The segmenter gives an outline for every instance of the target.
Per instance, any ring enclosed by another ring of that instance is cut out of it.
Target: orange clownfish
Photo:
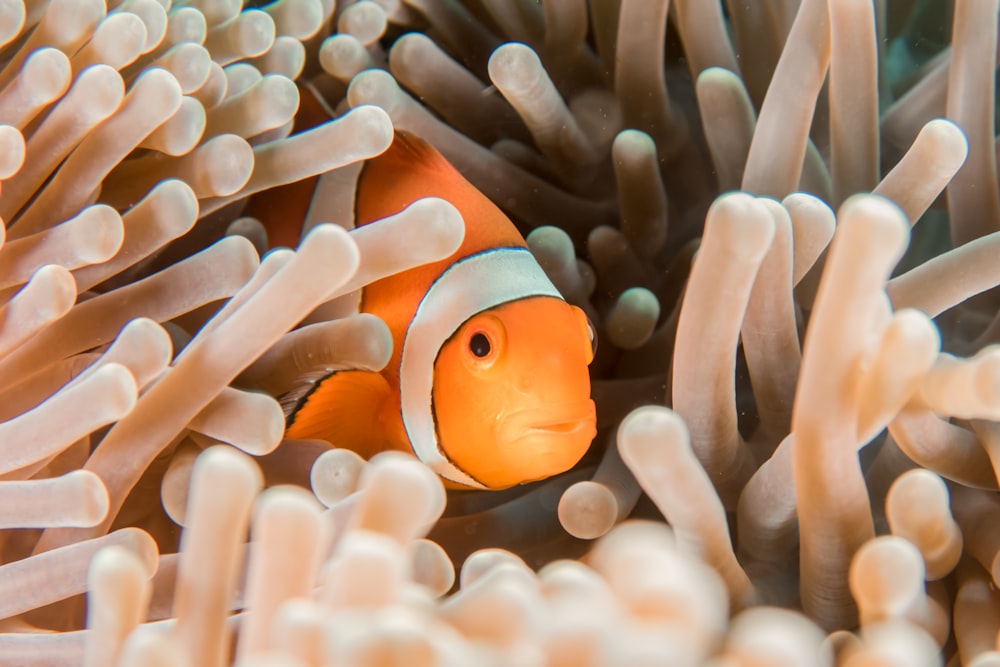
[[[399,131],[388,151],[365,163],[358,178],[355,205],[357,227],[400,212],[417,199],[430,196],[446,199],[458,208],[466,224],[464,242],[449,258],[379,280],[363,288],[360,309],[383,319],[393,336],[393,354],[383,372],[335,371],[320,378],[288,404],[286,438],[321,439],[368,457],[386,449],[409,450],[454,488],[499,489],[544,478],[570,469],[584,455],[596,433],[595,405],[591,399],[588,366],[593,358],[593,330],[582,310],[567,303],[542,271],[511,221],[428,143]]]

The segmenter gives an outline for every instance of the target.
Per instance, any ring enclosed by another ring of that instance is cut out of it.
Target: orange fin
[[[405,130],[395,129],[393,143],[386,151],[372,159],[402,164],[404,168],[412,169],[416,166],[435,170],[439,170],[457,175],[458,173],[454,166],[436,149],[427,141]]]
[[[304,388],[294,389],[281,400],[287,416],[286,437],[294,439],[316,439],[329,441],[334,447],[350,449],[366,458],[391,447],[380,418],[386,402],[391,397],[391,389],[383,375],[372,371],[349,370],[328,372],[318,378],[308,378]]]

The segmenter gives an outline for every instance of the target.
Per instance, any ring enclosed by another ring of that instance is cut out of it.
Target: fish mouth
[[[596,415],[593,401],[588,400],[580,403],[519,410],[511,413],[502,418],[498,434],[502,441],[511,442],[534,436],[553,437],[566,437],[590,434],[591,438],[596,434]]]

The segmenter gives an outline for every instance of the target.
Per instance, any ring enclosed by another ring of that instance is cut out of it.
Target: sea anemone
[[[1000,661],[1000,365],[998,311],[1000,216],[994,100],[999,1],[772,0],[758,3],[668,0],[196,0],[0,0],[0,482],[0,663],[6,666],[437,665],[985,665]],[[397,215],[354,230],[353,195],[359,165],[388,148],[395,128],[427,139],[521,228],[535,257],[565,298],[587,312],[602,340],[591,370],[600,431],[587,457],[563,476],[500,492],[446,492],[431,470],[399,452],[364,459],[321,442],[285,440],[280,396],[316,369],[380,370],[390,358],[392,337],[378,317],[357,313],[357,292],[369,282],[451,254],[463,225],[447,202],[422,199]],[[306,96],[330,119],[311,127],[299,113]]]

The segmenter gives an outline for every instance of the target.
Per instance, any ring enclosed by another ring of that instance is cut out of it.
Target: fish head
[[[500,489],[545,478],[570,469],[587,451],[596,433],[595,405],[590,396],[589,364],[594,357],[594,330],[583,310],[553,296],[532,296],[503,304],[477,314],[465,321],[440,349],[434,367],[433,407],[440,448],[452,464],[489,489]]]

